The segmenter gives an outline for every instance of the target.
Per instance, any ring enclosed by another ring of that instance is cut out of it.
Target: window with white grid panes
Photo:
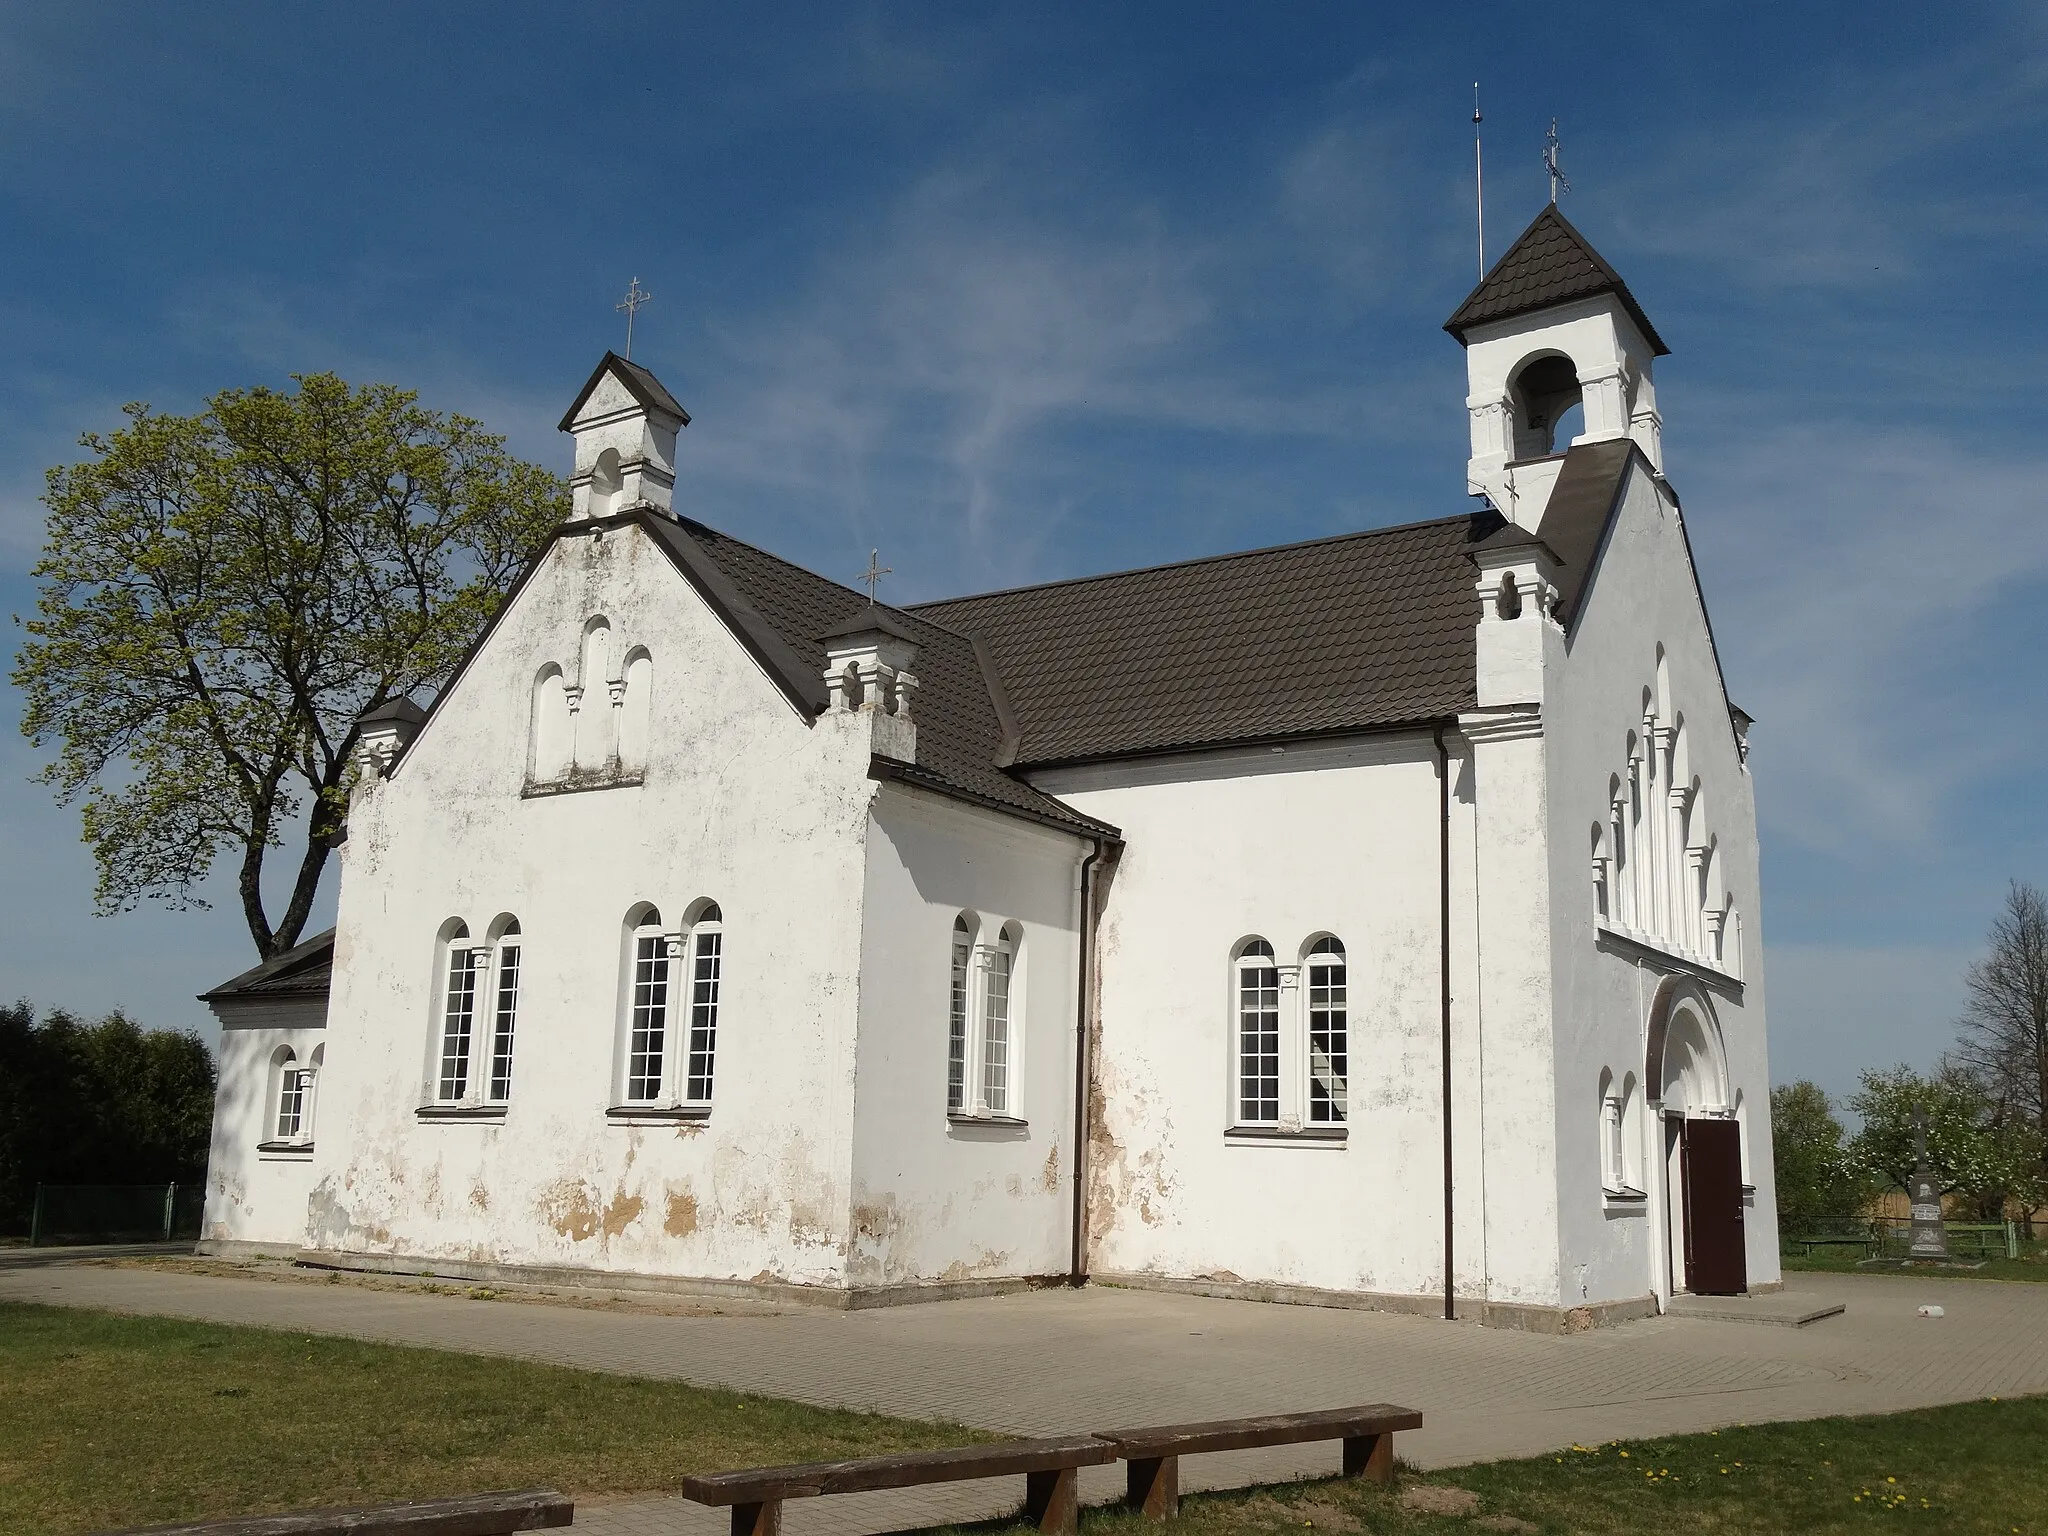
[[[1278,1124],[1280,1116],[1280,978],[1272,946],[1262,939],[1246,943],[1235,965],[1238,1054],[1238,1121],[1250,1125]]]
[[[989,952],[983,974],[982,1084],[981,1103],[989,1115],[1006,1116],[1010,1113],[1011,1037],[1011,994],[1015,947],[1010,931],[1006,928]]]
[[[1327,935],[1312,947],[1306,965],[1308,1024],[1308,1120],[1311,1124],[1336,1125],[1345,1123],[1348,1068],[1348,994],[1346,956],[1341,942]]]
[[[970,986],[974,931],[965,915],[956,918],[952,933],[947,1064],[947,1110],[953,1114],[966,1110],[967,1063],[970,1022]]]
[[[660,931],[658,914],[651,914],[635,932],[633,940],[633,965],[625,1089],[627,1102],[654,1103],[662,1100],[666,1059],[671,958],[669,937]]]
[[[489,947],[472,947],[460,941],[467,938],[466,930],[449,943],[440,1057],[436,1088],[437,1100],[457,1103],[469,1095],[479,973],[489,963]]]
[[[687,1073],[684,1100],[693,1104],[709,1104],[713,1091],[716,1038],[722,968],[722,919],[717,905],[706,907],[691,930],[690,1010]]]
[[[312,1072],[298,1066],[295,1058],[288,1050],[284,1055],[280,1075],[275,1137],[279,1141],[299,1141],[305,1127]]]
[[[496,1104],[509,1100],[512,1079],[513,1055],[520,983],[521,949],[519,924],[515,921],[508,924],[500,936],[497,948],[496,983],[494,993],[488,1099]]]

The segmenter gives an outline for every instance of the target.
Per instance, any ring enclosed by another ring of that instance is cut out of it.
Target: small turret
[[[1560,457],[1571,444],[1629,438],[1661,470],[1661,420],[1656,405],[1651,364],[1669,351],[1618,274],[1552,204],[1544,209],[1487,274],[1444,327],[1466,347],[1471,444],[1467,491],[1488,497],[1503,514],[1524,527],[1537,529],[1558,473]],[[1560,422],[1574,406],[1582,407],[1583,429],[1566,441],[1557,440]]]
[[[560,423],[560,430],[573,434],[575,443],[572,520],[603,517],[641,505],[671,512],[678,430],[689,424],[690,416],[649,370],[608,351]]]

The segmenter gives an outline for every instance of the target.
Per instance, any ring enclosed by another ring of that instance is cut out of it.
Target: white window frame
[[[1240,944],[1231,964],[1230,1041],[1231,1055],[1231,1125],[1239,1128],[1276,1131],[1285,1128],[1291,1107],[1288,1101],[1287,1042],[1290,1034],[1283,971],[1270,940],[1251,938]],[[1247,1051],[1248,1021],[1255,1013],[1260,1020],[1271,1017],[1271,1028],[1257,1031],[1262,1036],[1270,1033],[1272,1050]],[[1255,1075],[1261,1092],[1246,1093],[1255,1076],[1247,1069],[1255,1054],[1263,1069]],[[1270,983],[1249,981],[1249,977],[1270,975]],[[1262,1066],[1270,1054],[1270,1074]],[[1255,994],[1258,1007],[1247,1007]],[[1270,1080],[1271,1093],[1263,1091]]]
[[[465,932],[448,940],[441,972],[439,1018],[432,1069],[431,1101],[442,1106],[476,1103],[477,1065],[477,1006],[479,990],[489,995],[491,945],[470,943]],[[462,1006],[458,1044],[458,1000]],[[459,1061],[459,1076],[451,1067]]]
[[[681,1000],[687,1012],[679,1048],[673,1053],[680,1072],[676,1106],[709,1110],[715,1094],[717,1043],[722,1007],[724,945],[722,914],[717,904],[709,904],[688,929],[686,993]],[[671,985],[671,1012],[675,1011],[676,993]]]
[[[1302,991],[1303,1076],[1301,1084],[1305,1123],[1321,1129],[1344,1128],[1348,1123],[1351,1042],[1349,992],[1349,956],[1341,940],[1331,933],[1316,938],[1303,964],[1305,985]],[[1320,1104],[1316,1097],[1316,1018],[1319,1012],[1337,1016],[1330,1033],[1341,1036],[1342,1070],[1332,1067],[1329,1075],[1336,1085],[1334,1094]],[[1334,969],[1342,973],[1338,981],[1318,983],[1318,973]],[[1333,987],[1339,996],[1321,998],[1323,1006],[1318,1008],[1318,994]]]
[[[948,933],[947,1115],[956,1122],[1024,1123],[1024,1048],[1026,1036],[1025,957],[1027,948],[1022,922],[960,913]]]
[[[309,1061],[300,1066],[296,1052],[288,1049],[280,1064],[276,1089],[270,1106],[272,1135],[264,1139],[270,1143],[297,1147],[310,1144],[313,1133],[313,1118],[317,1095],[318,1067]],[[290,1125],[286,1123],[286,1100],[291,1099]]]
[[[681,932],[663,931],[657,922],[640,924],[630,933],[626,953],[625,1010],[617,1101],[622,1108],[674,1108],[671,1086],[676,1052],[674,1048],[676,962],[685,955],[685,937]],[[655,1006],[651,988],[660,987],[659,1045],[642,1045],[643,1034],[653,1034],[653,1017],[642,1012]],[[651,1075],[645,1068],[645,1059],[651,1055],[657,1057]],[[651,966],[644,979],[641,969],[643,962]],[[651,989],[643,1000],[642,987]]]
[[[514,1079],[520,997],[524,979],[524,943],[520,928],[515,920],[498,936],[485,974],[489,981],[488,1002],[489,1031],[484,1054],[485,1072],[474,1074],[473,1081],[480,1086],[480,1103],[492,1105],[508,1104]]]

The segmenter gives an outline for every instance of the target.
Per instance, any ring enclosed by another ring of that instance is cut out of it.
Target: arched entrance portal
[[[1732,1114],[1725,1050],[1710,996],[1696,981],[1671,976],[1660,986],[1649,1021],[1645,1069],[1647,1096],[1662,1112],[1654,1117],[1661,1143],[1651,1150],[1661,1161],[1662,1226],[1668,1291],[1686,1290],[1698,1294],[1738,1294],[1747,1290],[1740,1124]]]

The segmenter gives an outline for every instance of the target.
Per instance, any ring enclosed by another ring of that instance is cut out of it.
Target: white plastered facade
[[[1654,1311],[1683,1284],[1681,1215],[1669,1166],[1673,1117],[1735,1118],[1742,1124],[1751,1289],[1777,1282],[1753,796],[1672,491],[1658,473],[1649,348],[1610,299],[1491,327],[1470,347],[1471,474],[1537,542],[1558,463],[1512,466],[1489,402],[1512,402],[1518,358],[1571,355],[1585,390],[1589,440],[1631,437],[1640,449],[1625,475],[1568,633],[1552,609],[1555,557],[1540,542],[1476,545],[1472,613],[1475,705],[1453,718],[1360,736],[1077,764],[1026,775],[1034,786],[1117,837],[1049,825],[872,772],[879,759],[915,763],[914,660],[887,634],[831,641],[832,704],[816,714],[791,698],[707,596],[633,519],[592,503],[594,453],[624,442],[649,470],[633,484],[660,511],[674,428],[618,387],[590,394],[579,431],[576,518],[543,557],[414,740],[382,736],[350,815],[312,1151],[274,1166],[262,1155],[260,1067],[285,1033],[246,1029],[224,1047],[207,1241],[296,1248],[321,1262],[749,1289],[841,1299],[934,1295],[1086,1274],[1132,1283],[1462,1314],[1541,1328]],[[691,924],[715,904],[723,944],[714,1089],[702,1103],[636,1111],[625,1103],[636,926],[651,907],[687,959]],[[521,948],[512,1090],[505,1100],[435,1110],[449,945],[456,924],[473,943],[517,920]],[[1271,947],[1279,997],[1278,1115],[1248,1124],[1238,1102],[1237,959],[1257,940]],[[1349,968],[1348,1105],[1341,1125],[1311,1119],[1307,992],[1312,951],[1333,939]],[[981,1090],[986,967],[1007,969],[1006,1071],[999,1105]],[[967,957],[964,1093],[949,1092],[956,943]]]

